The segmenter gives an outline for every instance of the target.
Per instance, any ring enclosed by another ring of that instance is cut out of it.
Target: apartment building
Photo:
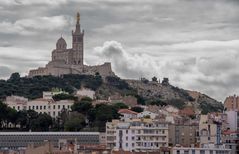
[[[228,129],[227,115],[224,113],[208,113],[210,114],[200,116],[199,127],[200,145],[201,146],[203,146],[203,144],[221,144],[222,136],[222,132]]]
[[[239,96],[233,95],[235,96],[230,96],[225,99],[224,104],[224,108],[228,111],[232,110],[235,111],[239,111]]]
[[[67,109],[65,110],[70,110],[72,105],[74,104],[74,101],[72,100],[65,100],[55,101],[51,98],[47,99],[46,97],[42,98],[40,98],[32,100],[29,101],[29,100],[23,97],[15,96],[10,96],[6,98],[5,103],[10,107],[17,110],[17,111],[24,110],[33,110],[39,113],[46,113],[50,115],[52,118],[58,117],[62,110]],[[50,97],[49,94],[47,97]]]
[[[224,145],[220,145],[220,146],[212,144],[207,144],[209,145],[204,145],[204,146],[199,148],[191,147],[173,147],[171,151],[172,151],[171,154],[231,154],[231,150],[226,148],[225,147]]]
[[[228,125],[227,130],[224,130],[223,133],[222,140],[223,144],[225,144],[227,148],[231,149],[232,150],[232,154],[236,154],[239,153],[239,112],[235,110],[230,110],[225,112],[227,115],[227,119]]]
[[[220,139],[218,138],[220,135],[221,134],[220,129],[220,125],[216,123],[211,123],[208,118],[208,115],[202,115],[200,116],[199,129],[200,143],[200,147],[201,147],[205,144],[217,144],[217,143]]]
[[[143,152],[145,151],[150,152],[155,151],[159,151],[161,147],[168,147],[168,124],[166,123],[151,119],[132,119],[127,121],[115,120],[106,123],[106,141],[107,147],[108,149],[112,149],[128,151]]]
[[[77,144],[82,145],[99,145],[101,140],[101,134],[98,132],[0,132],[0,149],[19,149],[27,147],[29,143],[36,145],[36,146],[41,145],[44,141],[48,141],[51,142],[54,147],[58,147],[59,145],[59,140],[65,140],[63,139],[69,140],[73,140],[77,142]]]
[[[199,125],[197,124],[169,124],[169,145],[172,146],[180,145],[184,147],[190,147],[192,145],[196,145],[197,143],[198,133]]]
[[[29,110],[33,110],[39,113],[46,113],[50,115],[50,116],[54,118],[60,115],[61,111],[65,109],[68,110],[70,110],[72,105],[74,104],[74,101],[72,100],[65,100],[55,101],[52,99],[47,99],[39,98],[41,99],[36,99],[28,102],[27,105],[27,109]]]

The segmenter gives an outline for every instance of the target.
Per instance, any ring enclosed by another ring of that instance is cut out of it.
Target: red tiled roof
[[[235,134],[239,133],[239,131],[235,131],[227,130],[222,133],[225,135]]]
[[[190,116],[191,115],[195,115],[195,113],[193,109],[194,108],[188,107],[185,108],[179,111],[180,116],[181,115],[185,115]]]

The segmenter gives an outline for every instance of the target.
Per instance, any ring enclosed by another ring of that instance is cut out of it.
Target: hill
[[[37,76],[32,78],[22,77],[17,73],[13,73],[8,80],[0,80],[0,100],[2,100],[7,96],[14,95],[23,96],[27,98],[32,99],[42,97],[42,91],[49,91],[53,88],[60,88],[63,90],[72,94],[78,89],[85,87],[96,91],[96,95],[97,99],[108,99],[108,97],[117,94],[123,96],[131,95],[136,97],[139,104],[147,104],[165,105],[169,104],[179,108],[182,108],[188,105],[192,105],[196,108],[201,109],[203,113],[214,111],[221,111],[223,108],[223,104],[215,100],[204,94],[197,92],[193,92],[179,88],[169,84],[168,79],[164,79],[162,83],[155,81],[149,81],[145,79],[139,80],[123,80],[117,77],[107,77],[103,79],[98,74],[94,75],[64,75],[60,77],[48,76]]]
[[[179,108],[179,109],[189,105],[194,107],[197,109],[201,109],[203,114],[204,113],[222,111],[223,109],[223,104],[212,98],[206,95],[199,92],[194,92],[187,90],[182,89],[169,84],[168,79],[164,79],[161,83],[154,81],[148,81],[142,80],[126,80],[129,85],[133,88],[136,89],[138,95],[143,97],[144,98],[146,103],[153,104],[165,105],[169,104]]]

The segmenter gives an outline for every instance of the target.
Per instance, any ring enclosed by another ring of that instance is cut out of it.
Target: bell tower
[[[80,14],[78,11],[76,18],[76,26],[75,31],[72,31],[72,48],[74,52],[73,51],[73,56],[72,63],[76,65],[82,65],[83,67],[83,41],[84,35],[84,31],[85,30],[81,31],[80,22]]]

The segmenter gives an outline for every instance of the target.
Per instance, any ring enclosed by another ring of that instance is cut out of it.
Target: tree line
[[[119,119],[120,115],[118,113],[118,109],[128,108],[128,106],[123,103],[116,103],[111,105],[105,104],[100,104],[93,106],[91,99],[87,97],[75,102],[71,107],[71,111],[66,110],[62,110],[60,114],[57,118],[53,118],[49,115],[45,113],[38,113],[33,110],[25,110],[17,111],[9,107],[4,103],[0,102],[0,130],[9,131],[13,130],[16,131],[98,131],[105,132],[105,123],[114,119]],[[139,107],[135,107],[131,109],[137,112],[141,112],[144,110]]]
[[[45,91],[49,91],[53,88],[58,88],[71,94],[77,89],[79,89],[83,86],[90,89],[95,90],[99,88],[103,82],[103,81],[100,75],[96,74],[97,75],[80,75],[74,74],[63,75],[59,77],[51,76],[38,76],[30,78],[26,77],[20,77],[20,73],[13,73],[8,80],[0,80],[0,100],[4,100],[7,96],[13,95],[22,96],[31,99],[39,98],[42,97],[42,92]]]

